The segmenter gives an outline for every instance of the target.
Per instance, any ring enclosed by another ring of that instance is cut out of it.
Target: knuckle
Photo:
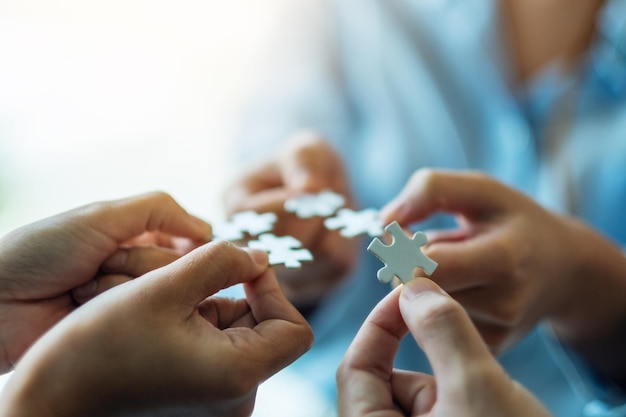
[[[153,191],[144,195],[144,199],[153,202],[154,204],[165,205],[174,205],[178,206],[178,204],[171,195],[166,192],[162,191]]]

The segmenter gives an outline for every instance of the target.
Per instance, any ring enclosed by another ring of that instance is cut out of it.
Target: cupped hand
[[[531,394],[507,375],[490,353],[462,306],[445,293],[433,282],[424,278],[417,278],[396,289],[378,304],[365,321],[343,359],[337,374],[339,415],[343,417],[355,416],[388,417],[410,416],[425,417],[549,417],[549,413]],[[393,369],[393,361],[401,341],[409,330],[429,359],[434,375]]]
[[[423,251],[440,265],[431,277],[466,309],[486,342],[497,353],[523,336],[543,318],[556,314],[575,290],[574,280],[581,276],[580,259],[581,239],[577,237],[578,229],[571,220],[549,212],[524,195],[480,173],[419,170],[412,178],[397,198],[384,208],[381,215],[385,221],[396,220],[403,225],[408,225],[440,212],[456,215],[458,228],[451,230],[428,231],[429,242]]]
[[[246,172],[230,187],[226,197],[227,208],[230,213],[246,210],[277,213],[279,218],[274,227],[273,234],[294,236],[302,242],[302,246],[312,251],[315,261],[298,270],[277,270],[280,282],[288,298],[299,307],[313,307],[348,272],[355,262],[357,247],[357,242],[345,239],[336,231],[330,231],[323,226],[323,218],[302,219],[284,210],[284,203],[287,198],[303,193],[313,193],[328,189],[345,196],[349,205],[349,185],[342,161],[334,149],[317,134],[310,132],[303,132],[294,135],[286,144],[282,151],[272,159]]]
[[[116,415],[139,412],[189,413],[194,412],[218,416],[246,416],[251,413],[258,384],[303,354],[312,344],[312,333],[305,320],[285,298],[272,271],[268,267],[266,254],[258,251],[247,252],[226,242],[214,242],[198,248],[173,263],[110,290],[82,306],[47,333],[30,349],[19,363],[3,394],[4,416],[44,415],[40,410],[47,410],[51,416]],[[243,281],[247,300],[235,300],[214,297],[219,290]]]
[[[210,238],[211,226],[189,214],[165,193],[152,193],[123,200],[91,204],[23,227],[3,236],[0,242],[0,343],[4,357],[0,357],[0,371],[7,371],[37,338],[82,303],[107,289],[169,263]]]

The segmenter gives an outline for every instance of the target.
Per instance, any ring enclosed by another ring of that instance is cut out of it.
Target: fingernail
[[[128,251],[124,249],[120,249],[106,260],[105,261],[102,266],[105,269],[113,271],[119,271],[125,267],[128,257]]]
[[[260,266],[265,267],[268,265],[268,256],[267,252],[260,250],[256,249],[246,248],[246,250],[249,254],[249,255],[256,264]]]
[[[92,297],[95,295],[97,287],[97,282],[94,280],[92,280],[73,289],[73,293],[76,298],[83,299],[87,299]]]
[[[435,293],[439,295],[446,295],[448,294],[444,291],[436,284],[432,281],[426,278],[419,277],[411,280],[403,286],[401,296],[410,301],[427,293]]]

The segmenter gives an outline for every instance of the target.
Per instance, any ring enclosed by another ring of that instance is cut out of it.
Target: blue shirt
[[[550,209],[575,215],[626,247],[626,16],[626,0],[607,1],[601,14],[595,44],[576,71],[565,72],[557,61],[522,88],[514,86],[499,26],[498,3],[494,0],[338,0],[331,1],[313,36],[300,38],[301,49],[284,63],[288,71],[281,73],[279,61],[272,69],[276,76],[243,131],[248,144],[242,152],[246,157],[271,150],[290,132],[308,126],[326,134],[344,156],[359,205],[381,208],[400,191],[413,172],[423,166],[481,170],[530,195]],[[498,359],[512,377],[528,388],[557,416],[626,416],[626,397],[594,379],[593,372],[541,325]],[[346,282],[322,304],[311,321],[317,342],[292,368],[312,380],[333,399],[335,395],[335,370],[351,340],[372,307],[390,290],[374,278],[381,262],[364,252],[358,268]],[[404,369],[430,370],[427,361],[412,339],[404,340],[395,365]],[[446,224],[450,219],[437,217],[417,227],[421,229]]]

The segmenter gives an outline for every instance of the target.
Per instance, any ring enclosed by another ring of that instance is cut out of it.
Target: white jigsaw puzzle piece
[[[284,206],[286,211],[295,213],[299,218],[309,218],[317,216],[327,217],[333,214],[345,204],[345,198],[339,194],[329,190],[325,190],[317,194],[307,193],[289,198],[285,201]]]
[[[277,236],[267,233],[259,236],[258,240],[248,242],[248,246],[253,249],[263,250],[268,252],[268,260],[270,265],[284,264],[285,267],[292,268],[297,268],[301,267],[303,261],[312,261],[313,257],[310,251],[301,247],[301,242],[297,239],[291,236]]]
[[[243,239],[244,234],[240,228],[235,224],[226,221],[224,222],[216,222],[212,224],[213,240],[220,240],[233,241]]]
[[[385,227],[385,231],[392,235],[394,241],[389,245],[385,245],[379,238],[374,238],[367,248],[368,251],[373,254],[386,265],[377,272],[377,279],[383,283],[389,283],[395,275],[404,283],[414,278],[413,271],[418,267],[422,268],[428,275],[432,274],[438,265],[437,263],[422,253],[421,248],[427,241],[426,235],[421,232],[417,232],[410,239],[405,233],[396,221],[395,221]]]
[[[252,211],[243,211],[233,215],[230,221],[215,223],[213,226],[213,235],[214,239],[233,241],[243,239],[245,232],[252,236],[257,236],[261,234],[272,230],[273,226],[277,219],[277,215],[271,212],[263,213],[259,213]]]
[[[340,234],[345,237],[351,238],[361,234],[367,234],[371,237],[379,236],[383,234],[383,224],[378,215],[378,210],[371,208],[358,211],[354,211],[347,208],[338,210],[336,217],[327,218],[324,223],[327,228],[332,230],[341,229]]]

